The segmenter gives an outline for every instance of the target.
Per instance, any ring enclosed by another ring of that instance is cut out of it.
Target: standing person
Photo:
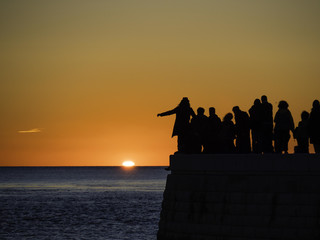
[[[249,153],[251,152],[250,139],[250,122],[249,115],[245,112],[241,110],[238,106],[234,106],[232,110],[233,110],[235,118],[236,141],[236,151],[239,153]]]
[[[190,107],[190,103],[188,97],[184,97],[176,108],[173,109],[162,113],[157,114],[158,117],[168,116],[169,115],[176,114],[176,117],[173,130],[172,137],[177,136],[178,138],[178,152],[185,153],[186,153],[190,152],[190,148],[189,144],[190,140],[189,138],[190,132],[190,116],[194,117],[195,115],[194,110]]]
[[[205,109],[201,107],[200,106],[197,110],[197,114],[196,116],[192,118],[191,123],[192,130],[196,139],[195,140],[197,146],[195,146],[195,151],[199,154],[206,144],[206,137],[208,129],[208,118],[205,114],[204,116]]]
[[[214,107],[210,107],[209,109],[208,126],[207,145],[205,148],[205,152],[208,153],[219,153],[220,149],[220,141],[219,136],[221,128],[221,120],[217,115],[215,112],[215,108]]]
[[[267,96],[263,95],[261,98],[261,112],[262,126],[261,130],[262,150],[263,153],[272,153],[273,151],[273,147],[272,143],[273,137],[273,108],[272,104],[268,102]]]
[[[295,148],[295,153],[309,153],[309,133],[308,131],[309,113],[305,111],[303,111],[301,115],[301,120],[299,123],[297,128],[295,128],[294,133],[294,138],[298,140],[297,141],[298,145]]]
[[[314,145],[315,153],[320,153],[320,105],[318,100],[314,100],[313,105],[313,107],[310,114],[309,124],[309,128],[310,142]]]
[[[221,152],[224,153],[235,153],[234,138],[235,140],[235,127],[233,121],[232,123],[233,115],[232,113],[227,113],[223,119],[223,121],[221,125],[220,137],[221,141]]]
[[[261,153],[262,151],[262,117],[261,104],[260,99],[255,99],[253,106],[249,109],[250,121],[251,130],[252,142],[252,151],[255,153]]]
[[[278,107],[279,109],[276,114],[274,119],[275,123],[275,127],[274,131],[275,137],[275,152],[278,153],[288,153],[288,144],[290,137],[290,129],[293,133],[294,129],[294,122],[291,113],[288,108],[289,106],[287,102],[282,100],[281,102],[280,100]]]

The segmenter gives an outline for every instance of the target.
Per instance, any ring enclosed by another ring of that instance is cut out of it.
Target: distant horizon
[[[64,165],[58,166],[53,165],[49,166],[30,166],[32,165],[28,166],[14,166],[10,165],[12,166],[0,166],[0,168],[4,168],[17,167],[120,167],[126,169],[132,169],[136,167],[168,167],[168,165],[161,166],[159,165],[160,166],[155,165],[143,166],[142,165],[136,166],[138,165],[131,167],[127,167],[120,165],[98,166],[89,165],[77,166],[76,165],[72,166],[62,166]]]
[[[19,167],[80,167],[93,167],[91,168],[98,167],[120,167],[124,169],[128,169],[129,170],[138,167],[162,167],[166,168],[170,165],[168,160],[168,165],[137,165],[129,167],[128,167],[121,165],[73,165],[72,166],[62,165],[58,166],[54,165],[40,166],[32,165],[26,166],[28,165],[22,166],[0,166],[0,168]],[[209,155],[225,155],[238,156],[242,156],[246,155],[253,156],[253,155],[260,156],[267,155],[268,157],[273,155],[276,156],[282,155],[284,157],[287,155],[291,156],[292,155],[297,155],[295,156],[304,155],[320,155],[320,154],[312,153],[287,153],[289,154],[272,153],[260,154],[252,153],[242,154],[238,153],[222,154],[224,153],[218,154],[206,154],[202,153],[196,154],[178,154],[180,155],[193,156],[198,155],[202,156]]]

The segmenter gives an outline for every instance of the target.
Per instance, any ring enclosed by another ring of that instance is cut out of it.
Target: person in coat
[[[275,152],[278,153],[288,153],[288,144],[290,137],[290,131],[294,132],[294,122],[290,111],[288,108],[289,106],[287,102],[283,100],[279,102],[278,106],[279,110],[277,112],[275,116],[274,122],[275,122],[274,134],[275,142]]]
[[[235,126],[232,120],[233,118],[233,114],[231,113],[227,113],[223,119],[222,123],[221,124],[220,135],[221,147],[220,152],[223,153],[235,153],[235,149],[234,140],[236,136],[235,133]]]
[[[320,105],[318,100],[314,100],[313,105],[313,107],[310,114],[309,123],[309,131],[310,141],[313,145],[314,147],[315,153],[320,153]]]
[[[189,153],[193,151],[191,145],[190,147],[193,138],[191,137],[192,133],[190,126],[190,119],[191,117],[195,117],[195,114],[193,110],[190,105],[189,99],[185,96],[181,101],[178,106],[171,110],[157,114],[158,118],[159,116],[161,117],[175,114],[176,116],[172,134],[172,137],[177,136],[178,140],[178,152],[181,153]]]
[[[294,131],[294,137],[297,141],[298,145],[296,146],[295,147],[295,153],[309,153],[309,126],[308,128],[309,122],[309,113],[305,111],[303,111],[301,115],[301,120],[298,125]]]
[[[265,153],[272,153],[273,151],[273,143],[272,145],[273,137],[273,107],[271,103],[269,103],[266,95],[262,95],[264,96],[261,96],[261,117],[262,121],[261,126],[261,137],[262,143],[261,141],[262,152]]]
[[[252,151],[255,153],[262,153],[262,119],[262,109],[260,99],[255,99],[253,106],[249,109],[250,121],[251,130],[252,146]]]
[[[208,126],[207,140],[205,148],[205,153],[220,153],[221,151],[220,131],[221,129],[221,120],[217,115],[214,107],[210,107],[209,109]]]
[[[236,140],[236,149],[237,153],[250,153],[251,151],[250,138],[250,122],[249,115],[244,111],[240,110],[239,106],[235,106],[232,110],[233,110],[235,118],[235,122]]]

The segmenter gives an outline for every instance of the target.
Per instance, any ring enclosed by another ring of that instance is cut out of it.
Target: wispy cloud
[[[21,130],[17,132],[19,133],[38,133],[42,132],[42,129],[38,128],[33,128],[35,129],[25,130]]]

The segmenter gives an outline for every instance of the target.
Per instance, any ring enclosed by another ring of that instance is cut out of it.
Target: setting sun
[[[132,161],[124,161],[122,164],[122,166],[127,167],[132,167],[136,164]]]

